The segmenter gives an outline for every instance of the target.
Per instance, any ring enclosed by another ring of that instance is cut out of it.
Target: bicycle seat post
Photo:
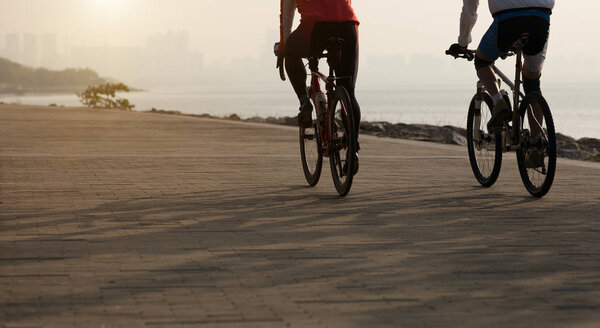
[[[519,103],[520,105],[519,98],[520,90],[522,82],[522,55],[524,47],[527,45],[529,38],[529,33],[523,33],[519,39],[514,43],[513,48],[516,55],[517,55],[515,67],[515,82],[513,100],[514,111],[513,112],[513,120],[512,139],[514,144],[517,144],[519,141],[519,134],[520,118],[518,114]]]

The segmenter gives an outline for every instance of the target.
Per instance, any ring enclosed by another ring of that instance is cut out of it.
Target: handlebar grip
[[[283,65],[279,67],[279,71],[280,77],[282,81],[286,81],[286,78],[284,69]]]
[[[280,42],[276,42],[274,45],[274,53],[276,57],[277,55],[277,68],[279,68],[279,72],[280,78],[282,81],[286,81],[285,71],[284,66],[284,57],[282,53],[279,49]]]
[[[279,54],[277,61],[277,67],[279,68],[279,72],[280,78],[282,81],[286,81],[285,71],[284,66],[284,60],[285,62],[284,56],[280,55]]]

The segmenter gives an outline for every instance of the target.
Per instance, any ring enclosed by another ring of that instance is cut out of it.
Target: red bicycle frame
[[[319,104],[316,104],[317,117],[319,133],[321,136],[321,148],[322,154],[327,158],[332,152],[334,150],[332,146],[333,142],[333,133],[331,129],[331,119],[330,102],[333,98],[333,94],[335,90],[335,79],[333,76],[333,68],[330,67],[330,75],[329,77],[318,71],[318,62],[320,57],[313,57],[309,59],[309,68],[311,72],[311,83],[309,89],[309,97],[311,97],[322,90],[321,87],[320,80],[325,81],[327,100],[328,100],[327,107],[324,111],[320,108]],[[325,114],[325,117],[321,117]]]

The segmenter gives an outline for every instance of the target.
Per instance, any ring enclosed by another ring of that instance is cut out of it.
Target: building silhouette
[[[21,58],[21,62],[25,65],[32,67],[38,67],[38,49],[37,36],[29,33],[24,35],[23,42],[23,50]]]
[[[20,38],[18,34],[15,33],[11,33],[6,35],[6,42],[5,57],[10,60],[13,61],[19,61],[21,53],[20,48]]]
[[[60,67],[61,61],[58,52],[58,45],[57,38],[56,34],[42,34],[41,61],[41,66],[50,69],[59,69],[65,67]]]

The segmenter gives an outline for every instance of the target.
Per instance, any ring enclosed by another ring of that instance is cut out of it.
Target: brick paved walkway
[[[152,114],[0,105],[0,327],[600,327],[600,164],[560,161],[556,181],[549,195],[541,200],[530,198],[521,184],[513,155],[508,155],[500,179],[492,189],[478,188],[462,148],[417,142],[364,137],[362,141],[361,168],[349,197],[338,199],[327,169],[318,187],[306,189],[298,158],[297,133],[293,128]]]

